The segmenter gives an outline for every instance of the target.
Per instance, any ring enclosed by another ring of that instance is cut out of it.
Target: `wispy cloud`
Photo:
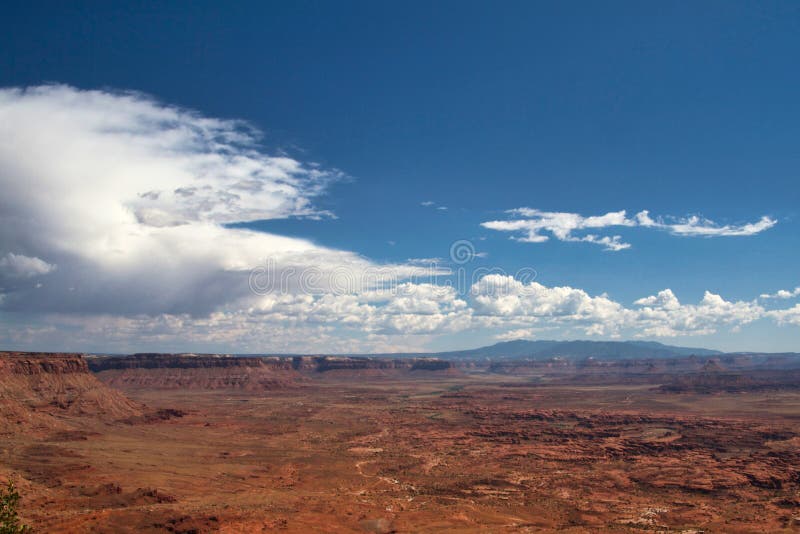
[[[759,298],[764,299],[787,299],[794,298],[800,296],[800,287],[797,287],[792,290],[788,290],[782,289],[776,292],[771,294],[765,293],[766,294],[761,294]]]
[[[493,230],[516,233],[513,239],[529,243],[540,243],[548,241],[551,236],[558,240],[568,242],[583,242],[597,244],[609,251],[618,251],[630,248],[631,244],[623,240],[621,235],[599,235],[595,233],[575,234],[578,232],[617,227],[636,227],[651,228],[666,231],[674,235],[711,237],[728,236],[747,236],[757,234],[774,226],[778,221],[764,215],[758,222],[739,225],[719,225],[713,221],[696,216],[681,218],[652,218],[646,210],[640,212],[630,219],[625,210],[612,212],[597,216],[584,216],[577,213],[565,212],[550,212],[529,208],[517,208],[507,211],[511,219],[487,221],[480,224],[484,227]]]
[[[409,258],[405,261],[410,264],[421,265],[436,265],[444,262],[443,258],[433,257],[431,258]]]
[[[757,234],[771,228],[777,224],[776,220],[767,216],[762,216],[757,222],[738,225],[719,225],[713,221],[697,216],[692,216],[681,219],[672,218],[673,222],[665,222],[661,219],[654,219],[649,216],[649,212],[645,210],[637,213],[636,220],[639,226],[666,230],[675,235],[712,237],[723,236],[749,236]]]
[[[447,211],[448,207],[443,205],[439,205],[437,202],[428,200],[420,203],[421,206],[435,209],[439,211]]]

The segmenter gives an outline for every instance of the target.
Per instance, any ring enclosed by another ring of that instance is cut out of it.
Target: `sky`
[[[734,351],[800,351],[800,150],[800,68],[800,6],[795,2],[238,2],[234,3],[11,2],[0,23],[0,348],[29,350],[329,353],[457,350],[513,339],[640,339]]]

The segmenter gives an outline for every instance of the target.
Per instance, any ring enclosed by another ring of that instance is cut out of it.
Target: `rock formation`
[[[0,352],[0,432],[11,432],[70,428],[69,416],[90,416],[94,419],[114,420],[142,415],[142,407],[121,393],[106,386],[91,373],[84,356],[76,354]]]
[[[324,356],[270,357],[249,356],[175,354],[136,354],[122,357],[93,357],[88,360],[89,367],[106,384],[123,389],[226,389],[250,391],[259,391],[298,386],[312,379],[344,379],[368,376],[372,378],[409,376],[424,377],[428,375],[455,374],[459,372],[452,362],[430,358],[344,357]]]
[[[105,384],[122,389],[195,389],[216,390],[228,389],[254,392],[295,386],[304,379],[293,367],[291,359],[285,358],[238,357],[223,355],[165,354],[135,354],[130,356],[120,357],[98,357],[89,359],[89,366]]]

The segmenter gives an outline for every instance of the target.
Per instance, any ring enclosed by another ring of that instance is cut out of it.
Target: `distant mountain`
[[[336,354],[332,353],[304,354],[274,353],[238,354],[235,356],[320,356],[324,355],[360,358],[435,358],[453,360],[485,360],[524,359],[551,359],[557,357],[576,360],[590,358],[606,360],[669,358],[693,356],[704,357],[723,355],[723,352],[709,349],[674,346],[650,341],[599,341],[577,340],[567,341],[545,340],[514,340],[472,349],[442,352],[396,353],[350,353]]]
[[[469,350],[443,352],[430,354],[433,357],[448,359],[520,359],[524,358],[547,359],[558,357],[573,359],[597,358],[610,360],[617,359],[667,358],[695,355],[700,356],[712,356],[722,354],[722,352],[703,348],[691,348],[667,345],[658,342],[636,341],[617,342],[613,341],[593,341],[515,340]]]

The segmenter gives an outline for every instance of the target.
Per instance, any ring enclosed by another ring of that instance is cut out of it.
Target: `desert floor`
[[[221,391],[131,390],[124,393],[154,410],[174,410],[143,421],[111,423],[76,417],[69,421],[75,430],[7,437],[0,447],[0,467],[5,474],[16,475],[23,494],[22,516],[40,532],[274,532],[531,532],[540,531],[779,532],[800,531],[800,394],[779,392],[705,395],[665,394],[647,386],[607,386],[601,387],[532,385],[520,379],[483,375],[464,375],[431,380],[315,380],[303,386],[258,394]]]

